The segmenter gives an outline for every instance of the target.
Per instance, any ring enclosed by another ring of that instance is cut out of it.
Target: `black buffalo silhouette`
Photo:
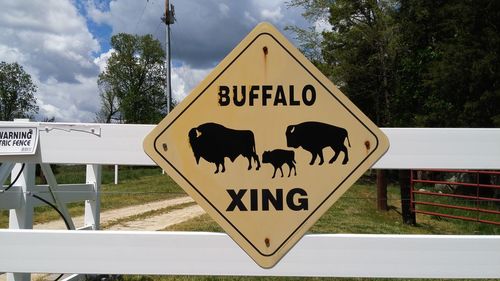
[[[282,168],[283,164],[287,164],[289,168],[289,172],[288,176],[289,178],[293,167],[294,171],[294,175],[296,176],[295,155],[294,151],[284,150],[280,149],[276,149],[272,151],[265,151],[262,156],[262,163],[271,163],[274,168],[274,172],[272,178],[274,178],[278,167],[281,173],[281,177],[283,177],[283,172]]]
[[[322,150],[326,147],[331,147],[335,153],[328,163],[332,164],[336,160],[340,152],[344,152],[344,158],[342,164],[347,164],[349,160],[348,155],[348,150],[344,143],[346,138],[350,148],[350,142],[348,137],[348,133],[346,129],[319,122],[310,121],[294,125],[287,126],[286,132],[287,146],[295,148],[301,147],[312,154],[312,158],[309,164],[313,165],[318,155],[320,159],[319,165],[322,165],[324,161]]]
[[[252,131],[248,130],[234,130],[215,123],[205,123],[189,131],[189,141],[197,163],[199,164],[200,157],[216,165],[216,169],[215,173],[219,173],[219,165],[222,166],[221,172],[225,172],[225,157],[227,157],[233,162],[240,155],[241,155],[247,158],[249,163],[248,170],[252,169],[252,158],[256,161],[257,165],[256,170],[259,170],[260,166],[260,162],[257,154],[256,155],[254,135]]]

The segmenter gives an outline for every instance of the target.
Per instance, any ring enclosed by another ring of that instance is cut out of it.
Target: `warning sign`
[[[271,25],[264,23],[258,25],[156,128],[144,140],[144,150],[159,165],[222,226],[225,231],[262,267],[273,267],[326,210],[368,169],[385,153],[389,146],[386,136],[316,68]]]
[[[36,127],[0,127],[0,155],[27,155],[35,153],[38,139],[38,131]]]

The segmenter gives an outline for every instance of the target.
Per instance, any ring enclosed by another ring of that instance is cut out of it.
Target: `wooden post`
[[[92,230],[99,230],[100,226],[100,194],[99,192],[101,183],[101,179],[102,165],[87,165],[86,172],[86,183],[94,185],[95,199],[93,200],[86,200],[85,202],[84,227],[92,226]]]
[[[22,199],[19,208],[11,209],[9,215],[9,229],[33,229],[33,197],[29,196],[28,192],[32,191],[35,184],[35,164],[25,164],[24,169],[14,186],[17,186],[21,188],[23,194],[21,198]],[[31,273],[7,273],[7,281],[31,281]],[[11,177],[13,181],[17,176],[23,164],[16,164],[12,170]]]
[[[387,180],[386,176],[387,172],[384,170],[377,170],[377,209],[380,211],[388,211],[387,194]]]
[[[401,200],[402,212],[403,224],[416,225],[416,218],[415,214],[412,210],[411,196],[410,175],[411,170],[399,170],[399,176],[401,195]]]

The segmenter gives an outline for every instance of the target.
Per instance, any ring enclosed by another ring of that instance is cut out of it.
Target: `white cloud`
[[[111,38],[98,38],[89,31],[87,22],[98,26],[107,25],[111,28],[113,34],[120,32],[143,34],[151,33],[163,43],[165,42],[165,26],[160,20],[164,10],[164,1],[160,0],[141,1],[135,0],[48,0],[44,1],[30,0],[3,0],[0,11],[0,61],[19,62],[32,77],[39,89],[37,93],[40,109],[40,116],[55,116],[57,121],[92,121],[100,105],[96,82],[98,74],[104,70],[112,50],[100,50],[99,41],[106,42]],[[176,100],[182,100],[238,42],[260,21],[270,21],[281,30],[288,24],[300,25],[305,23],[297,9],[286,9],[285,0],[254,0],[242,1],[220,0],[193,0],[189,1],[174,1],[177,22],[172,27],[172,56],[175,61],[183,66],[172,68],[173,92]]]
[[[55,117],[57,122],[92,122],[100,106],[97,85],[97,77],[86,77],[78,75],[76,78],[79,83],[70,83],[60,82],[54,79],[50,79],[44,82],[35,81],[39,86],[38,92],[43,94],[38,96],[38,104],[40,109],[39,114],[39,119],[46,117]]]
[[[99,51],[100,47],[98,42],[89,31],[86,24],[86,20],[78,11],[71,0],[22,1],[10,0],[4,0],[0,12],[0,60],[8,62],[19,62],[31,76],[38,88],[36,95],[40,109],[39,118],[55,116],[57,121],[91,121],[93,117],[91,111],[98,107],[96,79],[99,70],[97,65],[93,62],[93,54]]]
[[[205,77],[209,74],[212,69],[211,68],[203,69],[195,69],[187,65],[172,68],[171,78],[172,80],[172,94],[174,99],[179,102],[183,100]]]
[[[324,31],[328,31],[332,29],[332,27],[329,22],[328,19],[322,18],[314,22],[314,25],[315,31],[320,32],[320,33]]]
[[[27,60],[26,59],[25,55],[17,48],[15,47],[0,45],[0,56],[1,60],[8,62],[23,61]]]
[[[113,34],[123,32],[135,34],[143,34],[154,33],[156,28],[161,21],[165,8],[164,7],[164,1],[155,1],[119,0],[111,0],[109,4],[109,10],[105,11],[101,9],[99,12],[92,12],[93,16],[97,20],[96,23],[105,23],[110,25],[113,30]],[[100,7],[94,6],[95,10]]]
[[[93,61],[99,68],[100,72],[104,72],[106,69],[108,60],[115,51],[114,49],[111,49],[104,53],[103,53],[93,60]]]
[[[171,1],[175,6],[176,22],[171,27],[172,57],[196,68],[214,67],[259,21],[270,21],[283,31],[286,25],[302,25],[307,24],[302,18],[300,9],[286,9],[286,0],[251,0],[241,1],[219,0],[192,0],[190,1]],[[165,25],[159,20],[164,11],[164,1],[112,0],[109,4],[109,8],[98,7],[99,0],[90,0],[88,15],[98,23],[105,22],[111,26],[113,35],[120,32],[143,34],[150,33],[164,43],[165,39]]]
[[[269,21],[273,23],[277,23],[282,20],[284,16],[281,11],[281,7],[279,6],[273,10],[267,9],[263,9],[261,12],[261,16],[263,20],[265,20]]]
[[[223,3],[219,3],[218,7],[219,9],[220,14],[226,17],[227,15],[228,17],[230,9],[229,6]]]
[[[6,0],[2,2],[2,13],[0,13],[0,20],[2,27],[13,28],[20,30],[31,30],[39,32],[60,33],[79,31],[82,23],[84,23],[84,19],[78,15],[77,11],[70,1],[46,0],[48,1],[24,1]]]
[[[254,24],[258,23],[258,20],[252,16],[250,12],[246,11],[245,10],[244,15],[245,20],[246,20],[252,24]]]
[[[110,14],[106,12],[104,12],[104,8],[94,1],[90,0],[87,0],[85,4],[85,10],[86,8],[87,15],[92,21],[98,24],[110,24]]]
[[[97,70],[91,59],[93,53],[99,51],[99,44],[87,28],[85,20],[69,0],[63,1],[59,0],[37,1],[17,1],[9,0],[2,4],[2,9],[0,13],[0,48],[4,50],[10,50],[10,55],[0,59],[15,61],[39,69],[42,82],[50,77],[69,82],[75,78],[74,73],[80,73],[86,75],[94,75]]]

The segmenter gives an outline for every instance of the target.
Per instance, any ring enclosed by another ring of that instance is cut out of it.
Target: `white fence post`
[[[52,190],[57,190],[58,185],[54,174],[49,164],[40,163],[40,167],[49,185],[49,192],[51,193],[54,203],[62,214],[65,221],[70,230],[71,229],[75,230],[75,226],[68,209],[65,203],[60,200],[59,195]]]
[[[114,184],[117,185],[118,183],[118,175],[119,165],[115,165],[114,168]]]
[[[35,185],[35,164],[30,164],[26,163],[20,176],[14,186],[18,186],[22,190],[21,203],[19,208],[11,209],[9,215],[9,229],[33,229],[33,198],[27,194],[32,190]],[[7,273],[7,281],[29,281],[31,278],[31,273]],[[21,170],[23,164],[16,164],[12,170],[11,179],[13,181]]]
[[[7,178],[12,171],[13,167],[14,167],[15,163],[5,162],[7,163],[2,163],[1,167],[0,168],[0,182],[3,183],[4,183]]]
[[[86,200],[85,204],[84,227],[91,227],[92,230],[98,230],[100,227],[100,189],[101,181],[102,165],[86,165],[86,183],[94,185],[95,198],[92,200]]]

